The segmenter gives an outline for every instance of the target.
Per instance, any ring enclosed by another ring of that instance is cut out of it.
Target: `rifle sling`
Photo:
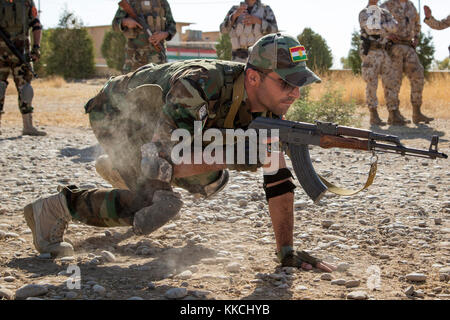
[[[244,84],[245,74],[243,71],[234,84],[233,89],[233,99],[232,104],[228,113],[225,120],[224,127],[230,129],[234,127],[234,122],[236,115],[243,100],[244,96]]]
[[[343,188],[336,186],[328,181],[323,177],[319,175],[318,175],[320,179],[327,187],[329,191],[335,194],[343,196],[349,196],[354,195],[368,188],[373,182],[376,175],[377,167],[377,163],[378,159],[376,159],[371,165],[367,180],[364,186],[359,190],[352,190]]]

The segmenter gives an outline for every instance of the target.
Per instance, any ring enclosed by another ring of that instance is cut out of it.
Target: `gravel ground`
[[[275,244],[267,205],[263,194],[261,173],[231,173],[230,183],[216,198],[206,201],[196,199],[180,189],[185,204],[179,216],[151,235],[136,237],[129,228],[96,228],[72,222],[66,234],[76,249],[74,257],[52,260],[39,254],[33,247],[31,232],[25,222],[22,211],[24,206],[35,199],[55,193],[58,184],[76,184],[82,188],[111,187],[95,172],[94,161],[101,151],[91,130],[47,127],[48,137],[21,137],[20,128],[3,127],[0,141],[0,299],[188,299],[450,299],[450,164],[448,160],[431,160],[387,154],[380,155],[378,176],[370,189],[352,197],[339,197],[329,194],[316,206],[299,187],[295,195],[295,245],[340,266],[333,274],[279,267],[275,257]],[[364,183],[369,166],[370,154],[350,151],[314,148],[311,152],[316,170],[341,185],[355,188]],[[380,128],[376,131],[399,135],[408,146],[427,148],[432,134],[441,135],[441,151],[449,153],[450,120],[436,120],[431,126]],[[80,281],[74,278],[74,266],[80,268]],[[366,118],[362,124],[368,127]]]

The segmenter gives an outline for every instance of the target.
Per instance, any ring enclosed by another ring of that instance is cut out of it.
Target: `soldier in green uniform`
[[[169,3],[165,0],[129,0],[130,4],[138,15],[142,15],[147,22],[153,34],[150,38],[141,25],[127,14],[123,9],[119,7],[113,20],[112,26],[115,31],[122,32],[127,39],[125,51],[125,62],[123,68],[123,73],[127,73],[135,70],[140,67],[149,63],[160,64],[167,62],[164,43],[171,40],[176,33],[176,24],[173,18]],[[158,52],[156,48],[158,45],[163,49]]]
[[[237,128],[246,129],[254,117],[261,116],[279,118],[285,115],[291,105],[300,95],[299,88],[321,80],[306,67],[305,59],[299,56],[298,51],[304,49],[294,37],[278,33],[265,36],[253,46],[247,64],[215,60],[193,60],[160,65],[150,64],[126,75],[110,79],[98,95],[85,104],[93,130],[106,153],[96,164],[97,172],[117,188],[82,190],[74,186],[60,187],[58,194],[38,200],[26,206],[24,212],[26,220],[33,233],[34,243],[38,251],[57,255],[73,253],[73,247],[62,239],[69,222],[73,219],[98,227],[131,226],[136,234],[149,234],[163,225],[178,214],[183,204],[179,194],[171,190],[174,185],[208,198],[220,191],[228,181],[228,170],[255,170],[262,165],[247,161],[243,164],[222,164],[190,163],[174,164],[171,152],[177,143],[170,138],[176,129],[184,129],[194,135],[194,130]],[[280,167],[273,175],[267,171],[268,165],[263,166],[266,195],[276,240],[278,256],[282,265],[310,269],[313,265],[325,271],[332,271],[335,267],[293,249],[293,206],[295,185],[291,182],[292,174],[286,167],[284,155],[278,151],[275,155]]]
[[[18,50],[22,52],[24,56],[31,56],[33,61],[37,61],[40,57],[40,47],[41,31],[42,27],[38,17],[38,13],[33,0],[0,0],[0,26]],[[37,130],[33,125],[32,120],[33,106],[32,108],[33,89],[31,85],[32,75],[31,71],[13,54],[4,41],[0,38],[0,124],[3,111],[6,92],[8,84],[7,78],[11,72],[18,92],[18,99],[19,109],[22,115],[23,121],[23,135],[44,136],[45,132]],[[29,32],[32,28],[33,38],[33,45],[30,53],[30,45]]]

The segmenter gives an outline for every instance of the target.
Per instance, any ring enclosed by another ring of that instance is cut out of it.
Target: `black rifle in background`
[[[0,37],[5,43],[10,50],[20,61],[25,67],[29,69],[35,78],[37,78],[38,77],[36,73],[35,73],[31,64],[30,63],[31,59],[25,57],[17,48],[12,42],[10,39],[9,35],[0,27]]]

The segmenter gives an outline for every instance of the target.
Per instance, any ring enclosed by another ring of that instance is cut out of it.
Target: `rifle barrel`
[[[418,155],[425,156],[432,159],[440,158],[447,159],[448,157],[446,154],[435,151],[430,151],[411,148],[409,148],[401,146],[402,147],[392,145],[375,143],[376,142],[372,142],[371,145],[371,149],[374,150],[380,151],[387,150],[394,151],[397,153],[404,155],[408,154],[411,155]]]

